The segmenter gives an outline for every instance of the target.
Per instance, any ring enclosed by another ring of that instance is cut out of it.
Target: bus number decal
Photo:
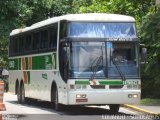
[[[10,61],[9,63],[9,67],[12,68],[14,68],[15,64],[15,62],[14,61]]]
[[[42,78],[43,78],[47,80],[48,79],[47,74],[48,73],[42,73]]]

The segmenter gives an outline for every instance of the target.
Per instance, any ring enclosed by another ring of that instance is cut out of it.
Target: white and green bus
[[[89,13],[87,14],[71,14],[58,17],[50,18],[32,25],[32,26],[21,29],[14,30],[10,33],[9,56],[9,90],[17,95],[18,101],[20,103],[24,103],[25,99],[32,98],[47,101],[54,102],[57,110],[61,109],[63,105],[109,105],[111,111],[118,112],[120,104],[136,104],[140,102],[141,94],[140,64],[139,59],[139,43],[136,32],[135,19],[132,17],[123,15],[99,13]]]

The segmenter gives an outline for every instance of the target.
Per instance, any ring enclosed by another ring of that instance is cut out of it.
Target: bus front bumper
[[[140,102],[141,94],[141,90],[114,90],[106,91],[108,90],[104,91],[98,90],[90,91],[88,90],[80,91],[76,90],[78,91],[68,91],[68,104],[71,105],[95,105],[112,104],[139,104]]]

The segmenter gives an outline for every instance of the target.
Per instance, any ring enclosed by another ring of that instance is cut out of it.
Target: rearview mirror
[[[147,63],[147,48],[142,48],[142,60],[141,64],[143,64]]]

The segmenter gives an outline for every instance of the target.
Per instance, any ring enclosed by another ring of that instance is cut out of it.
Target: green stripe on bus
[[[123,81],[98,81],[100,85],[123,85]]]
[[[19,58],[18,67],[20,71],[21,69],[21,58]]]
[[[54,55],[54,63],[51,64],[54,64],[54,69],[56,69],[57,63],[56,59],[57,61],[56,57],[57,59],[56,54],[55,52]]]
[[[42,56],[36,56],[32,57],[32,69],[35,70],[47,69],[51,69],[52,64],[52,60],[51,55],[46,55]]]
[[[90,82],[88,81],[75,81],[75,84],[90,84]]]
[[[57,61],[56,59],[57,57],[55,52],[53,55],[52,54],[48,55],[34,56],[32,56],[32,65],[31,63],[32,67],[31,65],[32,70],[46,70],[57,69]],[[22,66],[22,64],[21,66],[22,62],[21,59],[23,58],[18,58],[14,59],[10,59],[9,62],[9,69],[12,70],[21,70]],[[25,57],[25,70],[30,70],[29,65],[29,61],[28,57]],[[52,61],[52,56],[55,58],[53,60],[55,61]]]
[[[25,62],[26,68],[24,69],[28,70],[29,68],[28,61],[28,57],[25,57]]]
[[[98,81],[100,85],[124,85],[124,82],[123,81],[119,81],[109,80],[101,81],[97,80],[97,83]],[[75,81],[75,84],[88,84],[89,86],[90,82],[88,81]]]
[[[36,59],[35,63],[36,61],[37,63],[36,69],[45,69],[45,60],[44,56],[37,56]]]
[[[28,80],[28,84],[30,84],[30,71],[27,71]]]

